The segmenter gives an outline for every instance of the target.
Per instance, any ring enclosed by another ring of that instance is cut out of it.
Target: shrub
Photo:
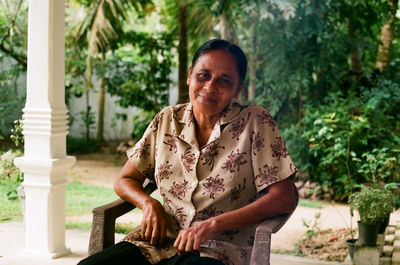
[[[17,189],[23,181],[24,177],[23,173],[15,166],[13,160],[17,157],[22,155],[22,151],[14,151],[10,150],[0,155],[0,184],[6,186],[7,199],[12,200],[17,199],[18,197]]]
[[[396,83],[386,80],[378,80],[372,88],[362,87],[359,96],[337,92],[329,94],[321,105],[321,102],[305,105],[304,116],[300,124],[284,131],[283,133],[295,163],[299,169],[307,173],[312,180],[320,183],[322,188],[327,187],[332,187],[335,193],[341,195],[342,200],[351,194],[351,186],[371,181],[372,176],[364,174],[370,169],[372,160],[376,159],[374,163],[379,163],[378,172],[380,180],[384,182],[398,182],[400,154],[400,114],[396,110],[400,109],[400,86]],[[348,182],[351,176],[352,183]]]
[[[99,146],[97,140],[93,139],[78,138],[69,136],[67,138],[67,153],[72,154],[81,154],[92,153],[98,150]]]
[[[385,190],[370,188],[363,187],[360,191],[350,195],[349,200],[350,208],[352,215],[354,210],[358,210],[360,217],[360,221],[367,224],[377,224],[383,221],[393,210],[393,196],[391,192]]]

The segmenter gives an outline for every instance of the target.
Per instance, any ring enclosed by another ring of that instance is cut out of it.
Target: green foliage
[[[321,215],[320,211],[319,213],[315,213],[314,217],[310,220],[308,220],[302,219],[303,223],[303,227],[304,225],[307,229],[305,235],[307,240],[309,240],[316,234],[320,231],[319,223]]]
[[[0,155],[0,185],[4,187],[6,196],[7,196],[8,200],[14,200],[18,198],[17,188],[23,182],[24,176],[22,172],[14,165],[14,158],[22,155],[22,151],[14,151],[10,150]]]
[[[10,68],[6,70],[2,70],[0,73],[0,114],[1,112],[0,121],[0,136],[5,137],[9,136],[10,130],[13,126],[13,121],[21,117],[23,112],[21,111],[25,101],[25,91],[21,92],[18,91],[18,81],[19,77],[24,71],[17,65],[15,65]],[[1,58],[1,52],[0,55],[0,64],[4,62]]]
[[[23,130],[22,126],[23,126],[22,120],[15,120],[14,123],[14,127],[11,131],[10,139],[11,139],[17,148],[21,148],[22,149],[24,145],[24,139]]]
[[[9,190],[8,186],[4,184],[0,181],[0,223],[3,222],[21,221],[22,219],[22,211],[20,202],[18,199],[12,200],[8,200],[10,199],[6,196],[9,191]]]
[[[76,137],[67,136],[67,153],[70,154],[84,154],[91,153],[95,152],[99,150],[99,146],[97,140],[93,139],[76,138]]]
[[[24,69],[26,69],[27,63],[27,35],[28,5],[28,0],[23,0],[9,1],[1,0],[0,3],[0,62],[6,57],[13,58],[18,65]]]
[[[393,194],[390,192],[385,190],[379,189],[362,187],[361,191],[354,193],[350,195],[349,199],[350,209],[353,216],[353,210],[357,210],[360,216],[360,221],[367,224],[377,224],[381,222],[392,212],[394,207],[393,202]]]
[[[4,138],[8,136],[14,120],[20,118],[22,114],[21,110],[25,101],[25,89],[18,89],[22,81],[22,87],[26,86],[20,78],[26,72],[27,58],[26,52],[27,42],[27,24],[28,0],[6,1],[2,0],[0,3],[0,114],[0,138]]]
[[[133,139],[140,139],[140,138],[144,133],[147,128],[157,113],[153,110],[154,111],[143,111],[139,114],[132,117],[133,122],[134,126],[133,131],[131,135]]]
[[[309,173],[311,177],[323,186],[331,187],[344,198],[350,194],[351,186],[357,183],[376,182],[374,179],[384,182],[398,182],[399,175],[398,170],[400,158],[399,145],[400,147],[399,113],[393,110],[400,107],[400,87],[397,83],[389,82],[384,79],[376,82],[373,87],[362,87],[359,98],[351,94],[345,97],[342,92],[331,93],[321,102],[306,105],[303,110],[304,114],[301,124],[282,131],[286,139],[301,137],[294,143],[290,141],[288,147],[292,152],[292,156],[299,168]],[[349,184],[349,176],[352,182]]]
[[[171,60],[172,56],[171,51],[173,45],[171,37],[167,34],[163,34],[156,36],[146,33],[129,32],[124,35],[124,42],[127,44],[123,46],[107,60],[105,64],[105,78],[104,83],[107,90],[111,95],[118,96],[117,104],[125,108],[131,106],[135,106],[143,110],[141,114],[133,118],[135,127],[133,134],[135,137],[139,137],[150,122],[152,117],[164,107],[168,104],[168,94],[171,81],[170,77],[171,69]]]
[[[396,153],[400,152],[400,150],[394,150],[392,154],[388,148],[384,147],[380,149],[375,148],[370,152],[366,152],[362,154],[362,158],[354,158],[357,164],[359,164],[357,172],[367,177],[370,183],[376,184],[379,182],[383,182],[385,183],[391,180],[393,180],[392,177],[397,175],[396,169],[400,166],[400,162],[396,158]]]

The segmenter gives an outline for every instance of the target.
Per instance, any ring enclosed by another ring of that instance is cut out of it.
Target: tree
[[[19,0],[16,2],[4,0],[0,0],[0,30],[1,34],[0,43],[0,49],[3,53],[12,58],[19,64],[26,69],[27,65],[27,56],[26,52],[27,44],[27,17],[28,5],[26,0]]]
[[[375,67],[382,72],[387,72],[389,68],[390,60],[390,56],[392,48],[392,44],[394,39],[394,35],[395,25],[396,14],[398,7],[398,0],[388,0],[387,2],[389,9],[389,18],[386,22],[381,29],[381,33],[380,37],[381,43],[379,46]]]
[[[151,0],[143,0],[139,1],[129,0],[101,0],[99,1],[93,1],[89,4],[85,2],[83,4],[87,10],[87,14],[84,18],[74,34],[80,43],[87,43],[88,46],[86,62],[87,67],[86,72],[86,101],[87,106],[86,117],[86,138],[89,139],[89,126],[88,122],[90,114],[89,101],[89,90],[93,87],[92,82],[93,66],[97,61],[97,56],[100,55],[99,63],[102,70],[107,51],[108,51],[116,48],[119,40],[119,36],[123,31],[123,23],[128,20],[127,10],[134,10],[137,12],[144,12],[147,7],[151,4]],[[103,139],[104,115],[105,93],[103,86],[104,80],[104,72],[99,70],[99,108],[97,140],[101,142]]]
[[[24,88],[25,84],[19,85],[20,77],[26,73],[27,67],[27,26],[28,2],[25,0],[12,1],[0,0],[0,66],[1,70],[0,75],[0,139],[10,136],[10,130],[13,125],[13,121],[19,119],[22,115],[22,109],[25,102],[25,96],[26,92]]]

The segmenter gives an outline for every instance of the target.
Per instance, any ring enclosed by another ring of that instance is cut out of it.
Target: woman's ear
[[[242,89],[243,89],[244,85],[244,81],[241,81],[240,84],[237,89],[236,93],[234,97],[236,99],[238,99],[239,96]]]
[[[189,71],[187,79],[187,85],[191,84],[190,83],[192,70],[192,66],[190,64],[189,69]]]

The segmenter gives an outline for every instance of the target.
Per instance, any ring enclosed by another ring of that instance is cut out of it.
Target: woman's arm
[[[174,245],[181,253],[182,251],[189,252],[195,250],[199,250],[200,244],[205,241],[213,238],[214,234],[221,231],[228,230],[238,229],[259,223],[266,218],[278,215],[293,212],[297,205],[297,200],[294,189],[292,177],[289,177],[268,187],[266,194],[255,201],[243,207],[208,219],[203,221],[197,222],[187,229],[181,230],[174,244]]]
[[[117,195],[123,199],[133,204],[143,211],[143,216],[141,224],[141,235],[142,239],[149,241],[151,245],[161,244],[164,241],[166,233],[166,224],[165,213],[162,205],[156,200],[147,194],[142,187],[144,181],[146,177],[138,170],[134,167],[132,163],[128,160],[115,180],[114,185],[114,189]]]

